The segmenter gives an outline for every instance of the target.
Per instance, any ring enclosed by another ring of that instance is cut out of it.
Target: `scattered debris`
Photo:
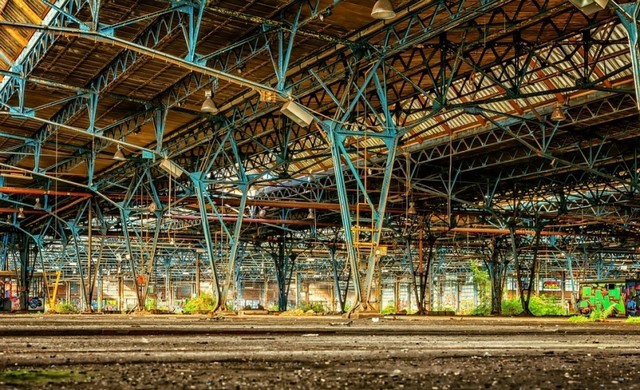
[[[340,322],[332,322],[331,321],[330,326],[351,326],[353,322],[351,319],[350,321]]]

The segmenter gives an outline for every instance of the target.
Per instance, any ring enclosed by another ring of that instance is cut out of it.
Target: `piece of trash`
[[[372,322],[376,323],[380,321],[380,318],[376,317],[372,318],[371,317]]]
[[[331,321],[330,326],[351,326],[353,322],[354,321],[346,321],[344,322],[332,322]]]
[[[302,337],[317,337],[320,335],[316,333],[310,333],[308,334],[303,334]]]

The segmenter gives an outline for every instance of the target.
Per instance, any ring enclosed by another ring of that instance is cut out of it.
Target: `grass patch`
[[[568,318],[568,321],[572,323],[582,323],[593,322],[595,321],[590,318],[585,316],[579,315],[575,315]]]
[[[631,324],[640,324],[640,317],[635,317],[636,316],[632,317],[628,317],[625,321],[626,323]]]
[[[0,372],[0,384],[17,385],[36,385],[55,383],[69,383],[81,381],[85,378],[85,375],[69,370],[56,370],[52,369],[50,370],[10,370]]]

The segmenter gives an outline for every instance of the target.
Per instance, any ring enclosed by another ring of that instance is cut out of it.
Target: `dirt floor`
[[[369,389],[400,388],[441,389],[474,388],[581,388],[640,388],[640,326],[613,320],[601,323],[574,324],[565,319],[426,317],[405,317],[349,320],[339,317],[303,317],[243,316],[212,319],[205,316],[99,315],[32,315],[0,314],[0,388],[99,389],[220,389],[275,388],[279,389],[316,388],[365,388]]]

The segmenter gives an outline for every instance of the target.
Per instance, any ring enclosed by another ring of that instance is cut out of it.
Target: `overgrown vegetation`
[[[628,317],[625,322],[629,324],[640,324],[640,317]]]
[[[296,308],[292,310],[288,310],[281,315],[288,316],[306,316],[321,315],[325,313],[326,311],[323,304],[320,302],[312,302],[314,303],[305,304]]]
[[[55,306],[49,309],[47,313],[58,314],[74,314],[79,313],[79,310],[70,302],[66,301],[62,301],[55,304]]]
[[[488,271],[481,269],[477,261],[472,260],[470,263],[470,271],[472,275],[472,280],[477,289],[477,294],[479,306],[490,306],[491,301],[490,278]]]
[[[395,314],[395,305],[391,304],[389,304],[382,308],[381,313],[382,314],[384,315]]]
[[[559,316],[564,315],[564,308],[557,298],[553,297],[539,296],[531,296],[530,307],[531,312],[536,316]],[[502,314],[506,316],[513,316],[520,315],[523,311],[522,305],[519,298],[514,298],[514,299],[502,301]],[[489,315],[491,309],[490,305],[486,303],[475,308],[470,315],[485,316]]]
[[[470,315],[475,316],[489,316],[491,313],[491,307],[490,305],[485,303],[478,306],[471,310]]]
[[[568,321],[572,323],[577,323],[594,322],[590,318],[582,315],[576,315],[569,317]]]
[[[7,385],[27,386],[51,384],[56,384],[69,383],[81,381],[84,377],[80,374],[76,372],[67,370],[57,370],[51,369],[49,370],[10,370],[0,372],[0,383]]]
[[[204,314],[210,312],[214,309],[216,303],[212,295],[213,294],[203,293],[198,296],[187,300],[183,308],[183,312],[187,314]]]

